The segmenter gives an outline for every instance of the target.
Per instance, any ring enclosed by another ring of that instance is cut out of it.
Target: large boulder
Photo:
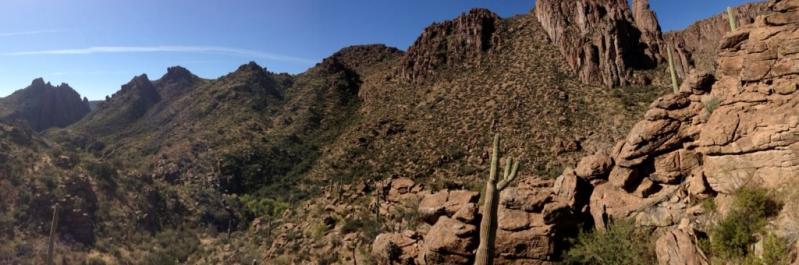
[[[419,253],[420,243],[421,236],[414,231],[406,231],[402,233],[386,233],[378,235],[375,239],[372,245],[371,256],[383,264],[390,264],[411,265],[415,264],[415,260]]]
[[[600,153],[595,154],[587,156],[581,159],[577,166],[575,170],[575,174],[580,177],[585,179],[590,180],[597,178],[606,178],[611,169],[613,165],[613,161],[611,157],[606,154]]]
[[[709,263],[707,258],[698,246],[697,238],[692,228],[683,227],[671,230],[659,237],[656,242],[656,250],[658,265],[708,265]]]
[[[448,217],[440,217],[434,226],[432,226],[429,231],[424,237],[425,241],[422,255],[427,264],[469,264],[473,256],[473,252],[476,248],[478,243],[477,227],[473,225],[464,223]]]
[[[477,192],[462,190],[442,190],[438,192],[424,196],[419,205],[418,209],[422,219],[431,224],[435,224],[437,220],[440,216],[444,216],[453,217],[456,213],[460,213],[457,217],[468,223],[473,222],[475,217],[474,212],[476,208],[476,204],[479,199],[479,193]]]

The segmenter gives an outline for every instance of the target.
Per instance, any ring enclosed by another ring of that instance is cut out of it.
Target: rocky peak
[[[30,86],[33,87],[39,87],[46,86],[46,84],[43,78],[40,77],[33,80]]]
[[[198,78],[198,77],[194,75],[188,70],[180,66],[172,66],[167,69],[167,73],[158,80],[159,81],[154,82],[161,96],[165,99],[173,99],[182,95],[191,90]]]
[[[474,9],[453,20],[433,24],[425,29],[421,35],[408,50],[402,61],[402,75],[406,80],[417,81],[433,74],[434,70],[442,66],[470,65],[479,63],[478,59],[495,48],[500,44],[499,32],[502,26],[502,20],[494,13],[486,9]]]
[[[404,54],[401,50],[381,44],[373,44],[369,45],[357,45],[344,48],[335,53],[328,58],[334,58],[341,63],[345,65],[349,68],[357,72],[364,72],[376,64],[397,58]]]
[[[645,44],[644,51],[647,56],[654,59],[656,63],[660,63],[664,61],[664,57],[660,53],[660,48],[659,46],[662,41],[662,34],[660,26],[654,11],[651,10],[648,0],[632,0],[632,12],[635,23],[641,34],[640,40],[643,46]]]
[[[6,106],[5,110],[0,110],[0,118],[21,120],[25,122],[32,128],[38,131],[47,129],[53,127],[64,127],[73,123],[80,119],[90,111],[89,106],[74,89],[67,84],[63,83],[56,87],[52,86],[49,82],[45,82],[43,78],[37,78],[32,81],[31,85],[21,90],[17,91],[8,97],[0,99],[0,105]]]
[[[250,61],[249,63],[239,66],[239,68],[233,73],[246,74],[266,74],[266,69],[262,67],[255,62],[254,61]]]
[[[187,69],[180,66],[172,66],[167,69],[167,73],[159,79],[160,81],[175,82],[189,82],[196,77]]]
[[[534,13],[555,46],[559,47],[567,62],[577,73],[581,81],[585,83],[599,84],[611,87],[622,86],[632,83],[631,69],[644,69],[654,67],[658,61],[657,54],[657,46],[646,42],[655,41],[659,33],[657,22],[646,1],[636,1],[637,14],[641,21],[637,22],[631,13],[626,0],[599,0],[577,1],[537,0]],[[644,30],[638,29],[639,25],[643,26]],[[646,38],[656,38],[650,41]]]

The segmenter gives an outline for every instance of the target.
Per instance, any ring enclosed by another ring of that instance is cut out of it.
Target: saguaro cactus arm
[[[672,49],[671,45],[667,45],[667,50],[668,64],[671,78],[673,89],[673,91],[675,94],[679,92],[679,87],[676,72],[674,66],[673,58],[672,53]]]
[[[735,31],[737,27],[736,28],[736,23],[734,15],[734,12],[731,7],[727,7],[727,15],[730,26],[731,31]]]
[[[507,163],[505,169],[506,167],[505,175],[502,181],[500,181],[497,185],[497,190],[500,191],[504,190],[513,180],[515,180],[520,161],[517,159],[509,159]],[[512,170],[510,166],[512,162],[513,163]]]

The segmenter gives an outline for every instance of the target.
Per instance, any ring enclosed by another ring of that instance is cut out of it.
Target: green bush
[[[243,195],[238,197],[240,202],[243,204],[250,218],[255,218],[259,217],[271,219],[280,216],[284,211],[288,209],[290,205],[288,203],[271,198],[253,196],[251,195]]]
[[[564,260],[566,264],[610,265],[643,265],[656,264],[656,260],[652,241],[649,234],[636,228],[634,224],[630,221],[618,221],[610,224],[607,228],[605,232],[598,231],[586,232],[581,232],[578,236],[572,248],[566,252],[566,256]]]
[[[766,189],[758,188],[749,188],[745,187],[736,192],[731,209],[727,216],[710,230],[710,247],[713,256],[719,258],[726,260],[740,260],[744,258],[749,254],[750,246],[757,241],[756,234],[761,233],[763,228],[767,223],[767,218],[774,216],[779,212],[780,205],[770,197]]]

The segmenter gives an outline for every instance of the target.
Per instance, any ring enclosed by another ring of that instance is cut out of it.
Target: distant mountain
[[[67,84],[63,84],[56,86],[46,83],[42,78],[34,79],[31,85],[23,89],[17,91],[5,98],[0,98],[0,119],[9,120],[20,120],[25,122],[34,130],[39,131],[54,127],[65,127],[83,118],[86,114],[90,112],[90,108],[88,100],[82,97],[72,88]]]

